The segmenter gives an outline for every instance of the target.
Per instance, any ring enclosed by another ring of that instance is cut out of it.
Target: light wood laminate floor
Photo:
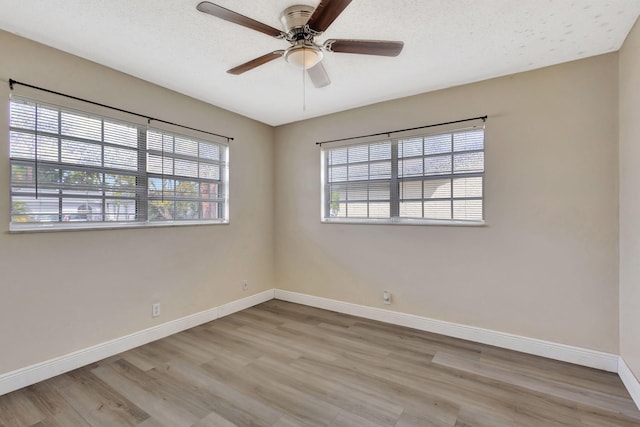
[[[510,426],[640,426],[640,414],[617,375],[488,346],[294,304],[273,300],[265,303],[0,397],[0,425],[5,426],[251,426]]]

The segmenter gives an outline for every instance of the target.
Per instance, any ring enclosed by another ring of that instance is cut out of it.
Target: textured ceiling
[[[113,68],[271,125],[278,125],[382,101],[528,70],[618,50],[640,12],[640,0],[354,0],[319,40],[330,38],[352,38],[401,40],[406,43],[403,52],[395,58],[333,53],[327,53],[323,62],[332,82],[328,87],[317,89],[308,80],[303,84],[302,72],[280,58],[239,76],[227,74],[226,70],[270,51],[286,48],[287,43],[199,12],[195,8],[200,0],[0,0],[0,28]],[[316,6],[319,0],[211,0],[220,5],[280,29],[279,13],[291,4],[301,3]]]

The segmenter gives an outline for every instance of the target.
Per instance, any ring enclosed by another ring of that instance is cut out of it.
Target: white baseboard
[[[623,360],[617,355],[490,330],[350,303],[288,291],[272,289],[235,301],[143,330],[138,332],[33,365],[0,375],[0,395],[16,390],[145,344],[270,300],[274,298],[361,317],[486,344],[617,373],[618,372],[636,404],[640,407],[640,384]]]
[[[622,357],[620,357],[619,360],[618,373],[625,386],[630,394],[638,409],[640,409],[640,381],[635,376]]]
[[[350,303],[304,294],[276,289],[275,294],[276,299],[292,302],[393,324],[490,345],[526,353],[612,372],[618,372],[618,355],[531,338],[470,326],[408,314]]]
[[[0,395],[25,387],[58,375],[148,343],[168,336],[267,301],[274,298],[274,290],[272,289],[216,307],[146,329],[59,357],[0,375]]]

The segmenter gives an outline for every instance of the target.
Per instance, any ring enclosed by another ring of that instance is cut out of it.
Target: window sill
[[[14,234],[38,232],[82,231],[109,230],[116,230],[136,228],[178,227],[191,226],[216,225],[224,225],[229,224],[229,220],[216,220],[212,221],[169,221],[147,222],[138,222],[134,223],[130,222],[92,223],[88,226],[87,223],[67,223],[63,224],[57,223],[41,223],[35,224],[31,223],[25,224],[10,224],[9,233]]]
[[[399,218],[389,219],[359,219],[355,218],[351,219],[343,218],[322,218],[320,222],[327,224],[335,223],[336,224],[372,225],[397,225],[440,226],[480,227],[484,227],[488,226],[485,221],[472,221],[450,220],[420,219]]]

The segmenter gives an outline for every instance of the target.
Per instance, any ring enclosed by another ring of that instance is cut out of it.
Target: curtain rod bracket
[[[9,84],[10,90],[12,90],[13,92],[14,86],[15,81],[13,79],[9,79]]]

